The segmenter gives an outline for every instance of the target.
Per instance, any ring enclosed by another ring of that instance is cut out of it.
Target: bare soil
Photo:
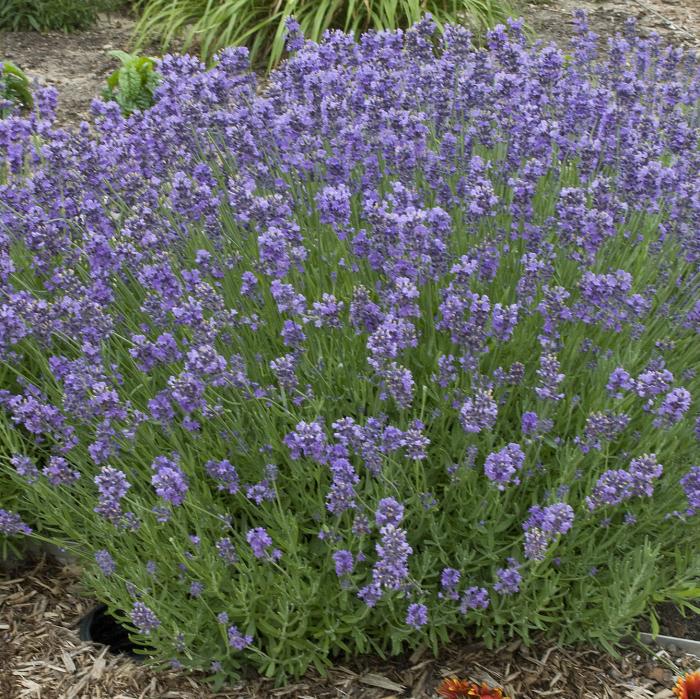
[[[67,34],[60,32],[48,32],[44,34],[33,32],[0,32],[0,60],[7,59],[21,67],[29,77],[44,85],[56,87],[59,91],[59,98],[57,118],[60,124],[76,124],[88,117],[92,99],[98,97],[108,75],[118,67],[119,62],[108,55],[108,51],[115,49],[129,51],[131,35],[136,22],[130,16],[113,14],[100,16],[98,23],[88,30]]]
[[[665,602],[656,606],[656,612],[659,622],[659,633],[664,635],[682,639],[687,639],[700,641],[700,615],[689,610],[682,612],[676,605],[671,602]],[[645,620],[639,625],[641,630],[647,632],[651,632],[651,628],[649,622]]]
[[[622,30],[627,17],[636,18],[639,33],[644,37],[656,32],[668,43],[700,52],[700,0],[544,0],[540,2],[522,4],[519,9],[536,36],[546,41],[554,41],[563,47],[567,45],[573,34],[573,13],[578,7],[588,12],[590,28],[604,40]]]

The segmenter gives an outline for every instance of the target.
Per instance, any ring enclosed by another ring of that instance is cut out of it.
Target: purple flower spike
[[[461,578],[461,574],[459,570],[452,568],[444,568],[441,574],[441,587],[442,591],[438,595],[442,597],[447,597],[454,600],[458,599],[459,595],[457,589]]]
[[[80,477],[80,473],[72,468],[65,458],[57,456],[52,456],[49,460],[48,465],[42,470],[51,485],[56,486],[64,485],[69,486],[76,482]]]
[[[519,571],[519,564],[511,558],[508,567],[499,569],[497,572],[498,581],[494,584],[494,591],[502,595],[510,595],[519,592],[522,580],[522,576]]]
[[[130,617],[132,622],[142,634],[148,635],[160,626],[160,622],[152,610],[140,601],[134,602]]]
[[[683,488],[689,507],[687,513],[689,515],[695,514],[700,508],[700,466],[693,466],[687,474],[681,478],[680,483]]]
[[[460,612],[465,615],[469,610],[482,609],[487,609],[490,603],[489,593],[485,588],[472,586],[463,593],[460,604]]]
[[[516,476],[517,472],[521,470],[524,464],[525,459],[525,455],[520,446],[514,443],[511,443],[502,449],[487,456],[484,467],[484,471],[487,477],[496,484],[499,490],[504,490],[506,485],[511,483],[518,484],[519,480]]]
[[[39,471],[33,460],[28,457],[20,455],[14,455],[10,461],[12,465],[20,476],[22,476],[30,484],[36,483],[39,479]]]
[[[404,507],[397,501],[393,498],[384,498],[379,502],[375,516],[375,520],[378,526],[381,527],[387,524],[398,525],[404,517]]]
[[[102,573],[107,577],[113,574],[116,570],[116,564],[112,557],[107,550],[104,549],[96,551],[95,555],[95,560]]]
[[[621,503],[628,499],[632,496],[634,479],[626,470],[608,470],[598,480],[596,485],[593,490],[592,495],[585,500],[590,511],[604,505],[616,505]]]
[[[233,625],[228,628],[227,633],[229,645],[236,650],[241,651],[252,644],[253,640],[253,636],[242,634],[236,625]]]
[[[340,550],[333,553],[333,558],[335,565],[335,570],[338,577],[351,574],[354,568],[354,562],[352,552],[345,550]]]
[[[462,406],[460,410],[460,420],[465,431],[469,433],[478,433],[485,430],[491,430],[494,426],[496,422],[498,410],[497,405],[492,396],[492,391],[477,389],[473,398],[468,398]]]
[[[657,409],[656,413],[658,417],[654,420],[654,426],[659,427],[670,427],[681,421],[690,407],[692,399],[690,392],[681,387],[671,390],[665,397],[661,406]]]
[[[260,527],[249,530],[246,537],[255,557],[260,559],[270,557],[266,549],[274,543],[264,527]]]
[[[29,535],[32,533],[32,529],[28,525],[24,523],[19,515],[0,508],[0,534],[8,535],[19,535],[17,534]]]
[[[375,547],[379,557],[373,568],[373,581],[382,588],[398,590],[408,575],[408,558],[413,551],[412,547],[408,544],[406,532],[392,524],[386,524],[380,530],[381,540]]]
[[[99,497],[98,504],[94,511],[109,521],[116,524],[120,521],[122,514],[120,500],[125,496],[131,485],[127,480],[124,473],[112,467],[107,466],[102,468],[99,474],[95,477],[94,481],[98,487]]]
[[[187,477],[177,464],[163,456],[159,456],[153,461],[152,468],[156,471],[151,480],[157,494],[164,499],[176,506],[181,505],[184,501],[185,496],[188,490],[188,481]]]
[[[419,629],[428,623],[428,610],[426,606],[422,604],[414,603],[408,606],[406,618],[406,623],[410,626],[416,629]]]
[[[521,422],[521,429],[524,435],[528,435],[536,432],[539,422],[537,413],[533,412],[526,412],[522,415]]]
[[[211,460],[205,463],[205,467],[207,474],[212,478],[218,482],[217,488],[220,490],[225,490],[230,494],[234,494],[238,492],[239,486],[239,482],[238,475],[235,468],[229,461],[224,459],[220,461],[215,461]]]
[[[655,454],[645,454],[631,461],[628,471],[632,479],[631,491],[633,495],[650,497],[653,493],[654,487],[654,481],[660,478],[663,472],[663,466],[657,462]]]

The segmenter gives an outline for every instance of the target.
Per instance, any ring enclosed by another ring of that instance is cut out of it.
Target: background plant
[[[154,102],[154,93],[160,81],[160,75],[155,71],[156,59],[116,50],[108,53],[119,60],[122,65],[107,78],[107,85],[102,94],[103,99],[116,102],[124,115],[128,116],[136,110],[144,110],[152,106]]]
[[[313,665],[322,670],[337,653],[393,653],[427,642],[432,649],[459,633],[494,643],[544,633],[563,642],[593,641],[610,648],[654,600],[692,598],[698,587],[700,480],[697,410],[700,312],[697,227],[700,210],[697,61],[652,39],[616,37],[605,60],[595,61],[596,42],[579,15],[579,36],[568,61],[555,46],[528,48],[519,23],[489,33],[486,51],[475,50],[465,28],[447,27],[440,44],[428,19],[404,33],[329,36],[320,46],[306,41],[290,21],[292,58],[272,73],[265,93],[258,94],[245,49],[223,51],[210,71],[193,56],[163,58],[157,104],[125,120],[115,104],[95,103],[95,128],[68,135],[19,116],[4,121],[0,140],[8,181],[0,190],[0,340],[5,379],[0,396],[4,475],[23,487],[22,502],[42,525],[42,535],[83,558],[89,588],[118,611],[160,662],[211,670],[214,683],[236,678],[246,664],[280,681]],[[22,527],[5,512],[4,530]]]
[[[96,18],[99,4],[82,0],[5,0],[0,7],[0,29],[13,31],[32,30],[41,32],[54,30],[69,31],[84,29],[90,26]]]
[[[317,42],[327,29],[339,29],[356,35],[369,29],[388,30],[410,27],[429,11],[439,26],[460,20],[467,23],[480,33],[506,19],[511,14],[505,0],[262,0],[143,0],[138,7],[141,15],[137,29],[137,41],[141,46],[150,36],[160,39],[163,49],[170,47],[178,36],[184,38],[184,50],[196,45],[203,59],[208,62],[216,51],[228,46],[244,45],[249,48],[253,64],[263,64],[269,68],[279,63],[284,51],[284,22],[291,14],[297,19],[305,36]]]
[[[28,110],[33,107],[33,100],[29,80],[25,73],[17,66],[11,62],[3,60],[0,64],[0,119],[11,113],[17,108]]]

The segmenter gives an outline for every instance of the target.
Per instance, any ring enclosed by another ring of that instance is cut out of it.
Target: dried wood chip
[[[398,684],[383,676],[373,673],[369,673],[360,677],[359,681],[363,684],[402,693],[405,688],[403,685]]]
[[[70,673],[74,673],[76,670],[76,666],[70,654],[64,650],[62,653],[62,659],[66,669]]]

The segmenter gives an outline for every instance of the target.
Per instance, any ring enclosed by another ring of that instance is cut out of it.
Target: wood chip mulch
[[[311,673],[302,680],[279,690],[265,680],[257,680],[215,693],[203,682],[203,676],[173,671],[157,671],[121,655],[112,655],[107,647],[79,641],[76,624],[93,605],[93,601],[80,596],[79,569],[42,559],[29,568],[0,577],[0,699],[320,699],[343,698],[382,699],[425,699],[435,696],[433,691],[443,676],[457,676],[501,686],[511,699],[538,699],[545,696],[567,699],[674,699],[670,689],[676,675],[700,668],[700,659],[661,651],[655,654],[630,649],[616,659],[592,649],[574,650],[541,645],[526,648],[517,642],[492,652],[477,644],[454,644],[435,659],[428,651],[385,661],[364,658],[334,667],[324,679]]]

